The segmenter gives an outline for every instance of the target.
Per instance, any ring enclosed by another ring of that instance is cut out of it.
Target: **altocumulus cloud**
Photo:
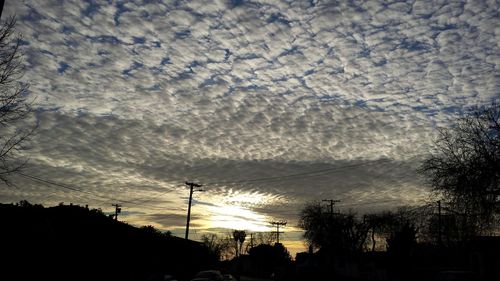
[[[113,197],[133,201],[144,211],[135,213],[136,221],[182,226],[186,191],[181,185],[187,179],[208,183],[206,193],[198,195],[199,204],[238,204],[273,217],[294,219],[303,201],[332,197],[342,198],[346,205],[378,201],[391,203],[361,206],[367,210],[396,204],[413,204],[425,199],[426,189],[415,175],[415,168],[428,151],[437,126],[448,125],[469,106],[486,103],[499,98],[499,4],[494,1],[449,3],[438,1],[386,2],[380,1],[216,1],[209,3],[198,1],[8,1],[4,14],[18,14],[18,30],[22,33],[27,66],[25,79],[30,82],[33,95],[37,95],[38,109],[35,116],[40,127],[27,152],[31,159],[27,173],[77,186],[90,193],[76,193],[66,189],[50,188],[19,178],[19,188],[1,188],[1,201],[29,200],[50,203],[73,201],[98,205],[111,203]],[[260,195],[261,202],[227,199],[239,194]],[[173,214],[160,215],[161,208]],[[267,178],[261,181],[241,180]]]

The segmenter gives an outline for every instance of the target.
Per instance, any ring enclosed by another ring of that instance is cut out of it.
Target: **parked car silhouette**
[[[474,281],[478,280],[477,274],[473,272],[469,271],[442,271],[437,274],[437,275],[435,279],[437,281]]]
[[[237,279],[230,274],[225,274],[223,275],[224,281],[237,281]]]
[[[166,274],[165,276],[164,274],[163,281],[178,281],[171,275]]]
[[[177,279],[173,277],[173,276],[169,274],[153,273],[149,275],[146,280],[149,281],[177,281]]]
[[[196,275],[191,281],[224,281],[224,278],[220,271],[216,270],[208,270],[206,271],[202,271],[197,274]]]

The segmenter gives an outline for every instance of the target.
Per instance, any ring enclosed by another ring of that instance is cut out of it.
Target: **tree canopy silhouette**
[[[213,234],[204,234],[201,238],[202,242],[209,251],[211,255],[215,257],[218,260],[228,260],[236,255],[233,251],[232,240],[230,237],[219,237],[218,235],[211,233]]]
[[[233,233],[233,238],[236,244],[235,247],[236,253],[236,257],[241,256],[242,246],[246,238],[246,232],[243,230],[234,230]]]
[[[495,216],[499,213],[500,181],[500,104],[495,102],[488,106],[475,108],[466,116],[458,120],[453,127],[439,130],[439,137],[435,143],[435,153],[423,162],[419,171],[428,178],[429,183],[435,191],[443,195],[452,212],[462,217],[464,229],[470,235],[490,231],[494,225]]]
[[[269,276],[273,271],[276,267],[285,266],[291,262],[291,257],[287,249],[280,243],[275,243],[274,245],[262,244],[259,245],[250,249],[248,253],[250,258],[256,266],[256,273],[258,273],[262,276]]]
[[[323,212],[320,202],[313,202],[308,204],[302,209],[299,224],[305,231],[304,236],[309,243],[315,247],[323,249],[338,254],[343,254],[358,253],[362,251],[365,244],[368,232],[368,225],[357,219],[355,213],[327,213]]]

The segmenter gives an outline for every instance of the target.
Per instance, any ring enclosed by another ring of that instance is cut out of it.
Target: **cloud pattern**
[[[135,222],[182,226],[186,195],[182,182],[188,179],[208,183],[206,193],[196,194],[200,208],[208,211],[222,202],[245,207],[267,216],[295,220],[299,208],[305,201],[332,197],[341,198],[345,207],[354,206],[371,210],[395,204],[389,200],[405,204],[417,203],[426,198],[426,189],[415,175],[415,166],[428,153],[436,127],[448,125],[468,107],[500,98],[499,5],[497,1],[392,1],[210,1],[77,1],[55,0],[51,1],[11,1],[6,4],[4,15],[17,14],[27,68],[25,77],[38,104],[35,118],[40,127],[27,152],[30,158],[30,173],[81,187],[100,196],[101,201],[85,193],[78,194],[83,202],[110,203],[106,198],[141,199],[142,211],[129,216]],[[41,202],[75,201],[75,192],[47,187],[19,178],[22,188],[2,188],[0,199],[5,201],[29,198]],[[325,170],[332,171],[258,182],[228,183],[241,180],[289,175]],[[242,197],[260,196],[261,202],[229,201],[236,194]],[[204,226],[201,215],[193,221]],[[162,217],[161,208],[173,213]],[[365,164],[382,159],[380,164]],[[383,203],[357,205],[377,201]]]

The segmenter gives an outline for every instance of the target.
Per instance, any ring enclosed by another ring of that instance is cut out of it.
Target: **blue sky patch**
[[[59,74],[63,74],[69,67],[70,69],[70,65],[65,62],[59,62],[59,66],[58,70],[57,70]]]
[[[133,43],[136,44],[144,44],[146,42],[146,38],[144,37],[133,37]]]

